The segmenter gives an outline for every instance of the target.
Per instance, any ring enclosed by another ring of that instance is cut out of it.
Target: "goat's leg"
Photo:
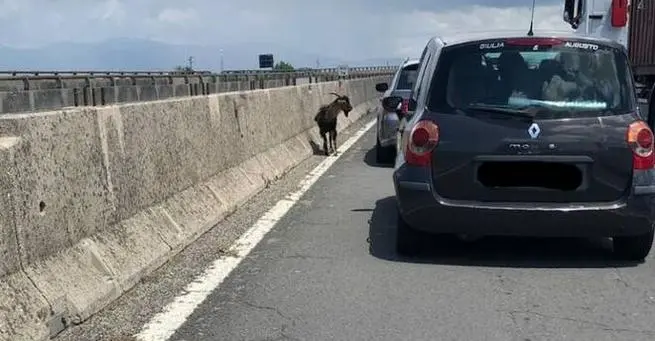
[[[329,155],[328,145],[328,141],[327,132],[321,132],[321,136],[323,140],[323,150],[326,156]]]
[[[328,142],[328,155],[332,154],[332,132],[331,130],[327,132]]]
[[[334,153],[335,149],[334,151],[333,136],[333,132],[331,129],[328,134],[329,142],[330,154]]]
[[[338,153],[337,150],[337,139],[336,141],[337,136],[337,132],[338,131],[334,130],[330,132],[330,136],[332,144],[333,151],[335,155]]]

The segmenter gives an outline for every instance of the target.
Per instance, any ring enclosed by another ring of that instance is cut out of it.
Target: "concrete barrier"
[[[0,279],[0,340],[44,340],[71,324],[80,323],[131,288],[146,274],[157,268],[274,180],[312,154],[312,144],[321,144],[313,119],[318,107],[334,98],[329,92],[336,91],[349,95],[355,108],[347,119],[340,115],[340,131],[374,108],[379,97],[373,86],[389,77],[379,77],[288,87],[90,108],[75,108],[52,112],[0,116],[0,159],[4,167],[0,177]]]

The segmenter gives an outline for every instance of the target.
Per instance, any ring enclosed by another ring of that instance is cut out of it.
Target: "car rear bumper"
[[[560,204],[556,206],[537,203],[507,203],[503,204],[476,202],[463,202],[446,200],[438,197],[433,192],[429,183],[415,182],[399,178],[396,171],[393,178],[400,213],[407,223],[415,229],[433,233],[448,233],[482,235],[503,235],[549,237],[606,237],[645,234],[653,229],[655,196],[652,192],[640,195],[633,195],[626,202],[609,203],[605,205],[570,205],[566,207]]]

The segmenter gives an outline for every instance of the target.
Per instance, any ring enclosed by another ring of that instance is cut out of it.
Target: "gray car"
[[[431,39],[422,54],[417,83],[409,99],[410,116],[403,130],[393,176],[398,211],[396,247],[400,254],[414,254],[425,233],[458,235],[472,237],[489,235],[559,237],[612,237],[615,256],[625,260],[643,261],[652,247],[655,204],[655,161],[653,133],[639,113],[633,80],[626,51],[622,46],[610,40],[552,33],[537,36],[509,35],[505,32],[497,35],[491,33]],[[390,111],[403,100],[399,95],[385,98],[383,105]]]
[[[382,99],[394,96],[404,99],[394,110],[386,110],[383,106],[378,108],[376,130],[377,128],[376,157],[376,162],[381,163],[387,163],[392,162],[396,154],[396,143],[399,125],[403,114],[403,110],[402,105],[407,103],[412,89],[414,87],[418,70],[418,60],[407,59],[400,65],[391,82],[391,86],[386,83],[380,83],[376,85],[376,91],[384,93]]]

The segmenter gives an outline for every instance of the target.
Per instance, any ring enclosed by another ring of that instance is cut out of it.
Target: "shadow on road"
[[[310,138],[308,141],[312,149],[313,156],[314,155],[318,155],[325,156],[325,153],[321,146],[320,146]]]
[[[376,158],[376,148],[374,147],[365,153],[364,161],[367,165],[371,167],[386,168],[393,168],[394,164],[392,162],[387,164],[383,164],[377,163]]]
[[[370,253],[375,257],[389,261],[471,266],[531,268],[593,268],[637,266],[637,262],[620,262],[612,258],[611,244],[609,239],[594,240],[570,238],[530,238],[508,237],[488,237],[472,242],[465,242],[450,236],[426,236],[424,245],[420,245],[422,256],[410,259],[397,255],[395,249],[396,198],[392,196],[377,201],[371,217],[369,233]]]

